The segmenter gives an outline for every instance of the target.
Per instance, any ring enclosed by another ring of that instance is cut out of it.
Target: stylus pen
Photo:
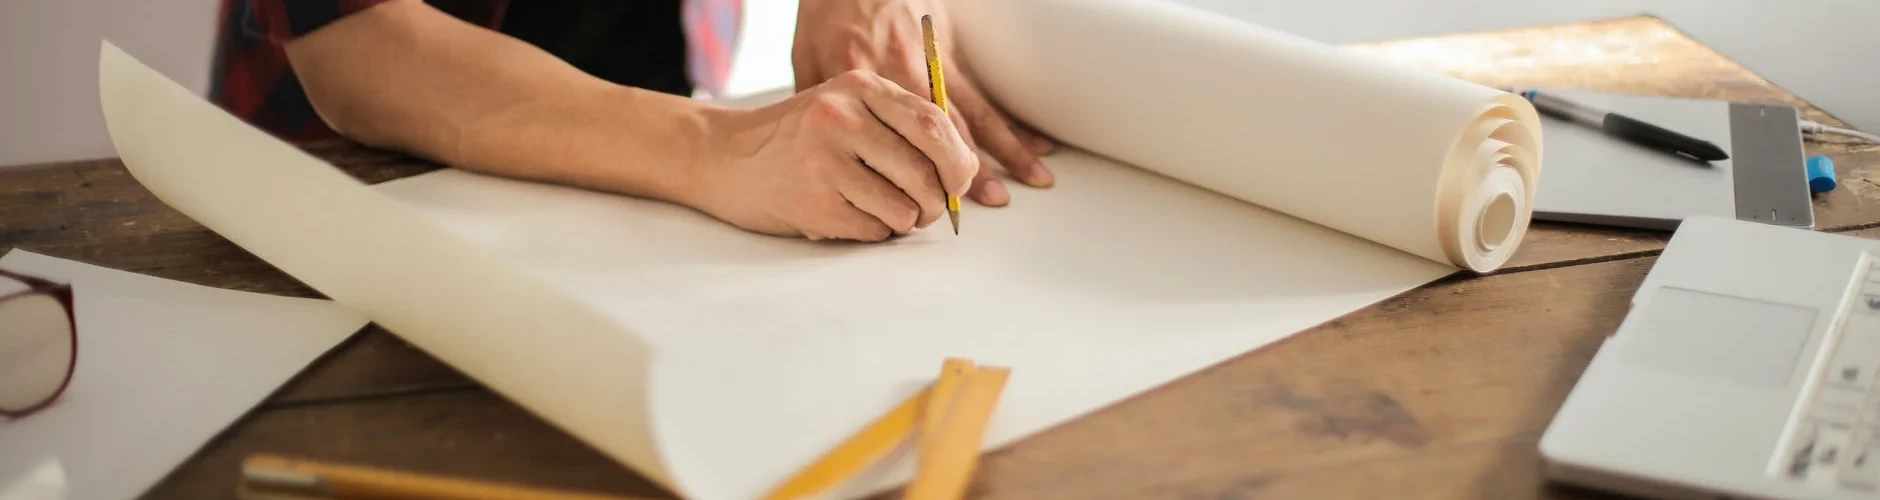
[[[1729,155],[1716,144],[1680,133],[1630,117],[1581,104],[1535,90],[1525,90],[1518,93],[1535,105],[1540,111],[1564,117],[1577,122],[1598,128],[1607,134],[1645,146],[1680,153],[1702,161],[1718,161],[1728,159]]]

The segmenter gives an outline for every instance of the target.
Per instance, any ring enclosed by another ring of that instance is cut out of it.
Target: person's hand
[[[707,155],[690,175],[684,203],[746,230],[782,236],[877,241],[927,226],[945,215],[945,196],[964,194],[980,163],[955,126],[936,105],[875,74],[859,70],[844,73],[777,104],[753,110],[726,110],[707,120]]]
[[[956,56],[951,28],[942,0],[801,0],[792,58],[797,89],[812,87],[840,73],[854,69],[874,71],[924,99],[930,98],[920,17],[931,14],[934,20],[937,47],[944,62],[948,101],[956,126],[966,131],[966,142],[976,150],[983,149],[1019,181],[1035,187],[1049,187],[1055,179],[1038,158],[1054,150],[1051,142],[1011,118],[989,101],[972,77],[969,62]],[[992,169],[982,167],[974,178],[968,198],[985,205],[1002,206],[1009,203],[1009,194]]]

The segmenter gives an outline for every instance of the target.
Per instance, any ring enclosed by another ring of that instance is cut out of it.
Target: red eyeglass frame
[[[44,294],[51,296],[61,304],[67,316],[71,346],[64,377],[55,391],[43,401],[19,410],[11,410],[0,408],[0,416],[11,418],[22,418],[42,410],[58,400],[68,387],[75,371],[78,352],[77,326],[75,317],[74,296],[70,285],[58,283],[42,278],[0,269],[0,277],[11,278],[27,285],[28,289],[0,296],[0,302],[33,295]]]

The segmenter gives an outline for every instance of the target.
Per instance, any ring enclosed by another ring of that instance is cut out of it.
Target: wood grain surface
[[[976,498],[1566,498],[1596,494],[1544,484],[1534,449],[1541,431],[1604,335],[1611,331],[1669,233],[1540,223],[1507,269],[1490,276],[1455,275],[993,452],[976,480]],[[310,368],[152,491],[150,498],[228,498],[237,462],[248,452],[272,452],[563,487],[661,495],[655,487],[374,325]],[[210,286],[298,296],[319,295],[153,199],[114,159],[0,169],[0,251],[16,248]],[[1539,86],[1784,103],[1800,107],[1813,120],[1840,122],[1650,17],[1371,44],[1354,49],[1495,86]],[[1875,237],[1880,220],[1880,148],[1837,139],[1808,145],[1809,153],[1830,155],[1840,169],[1841,187],[1815,203],[1820,228]],[[439,167],[396,154],[333,141],[304,147],[368,183],[428,172]]]

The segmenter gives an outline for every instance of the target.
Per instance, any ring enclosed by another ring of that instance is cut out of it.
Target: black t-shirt
[[[545,50],[588,73],[618,84],[681,95],[691,95],[694,85],[687,73],[687,41],[681,22],[681,0],[519,0],[510,3],[503,17],[501,31]]]

